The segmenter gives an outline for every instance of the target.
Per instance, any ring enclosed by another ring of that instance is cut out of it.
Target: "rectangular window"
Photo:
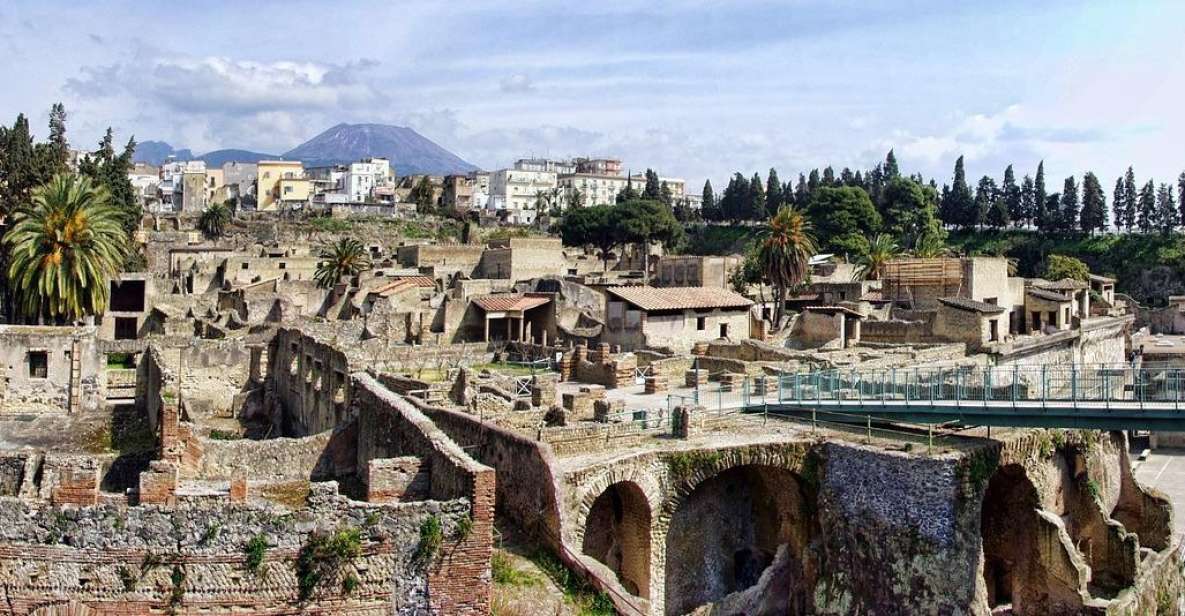
[[[728,338],[729,332],[729,328],[727,323],[721,323],[719,327],[720,335],[721,338]]]
[[[114,338],[117,340],[137,339],[137,319],[134,317],[115,317],[114,322]]]
[[[983,299],[984,303],[994,305],[998,305],[998,298],[996,297],[991,297]]]
[[[697,330],[702,331],[706,329],[706,317],[697,317],[696,321],[697,325]]]
[[[998,327],[998,320],[993,319],[989,323],[989,341],[997,341],[999,336]]]
[[[29,375],[30,378],[34,378],[43,379],[48,377],[48,353],[45,351],[29,351],[27,355]]]
[[[247,262],[243,262],[241,265],[241,269],[245,270],[249,268],[249,264]]]

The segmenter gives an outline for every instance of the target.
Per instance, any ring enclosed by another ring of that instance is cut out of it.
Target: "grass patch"
[[[492,577],[495,585],[514,587],[529,587],[539,585],[542,581],[537,575],[532,572],[522,570],[516,567],[512,558],[504,550],[494,550],[491,560]]]
[[[534,367],[516,364],[501,362],[502,363],[488,362],[476,364],[469,366],[470,369],[475,371],[488,370],[506,375],[517,376],[530,376],[536,374],[545,374],[551,372],[550,368],[546,367]]]
[[[686,478],[699,468],[716,466],[722,458],[722,454],[716,451],[689,451],[671,453],[667,458],[667,463],[673,475],[679,478]]]
[[[339,233],[346,232],[352,229],[352,225],[350,221],[344,219],[329,217],[316,217],[309,220],[310,226],[316,231],[330,233]]]
[[[616,614],[612,603],[607,594],[597,591],[582,578],[571,571],[553,555],[547,552],[539,551],[531,559],[560,589],[563,593],[566,601],[575,609],[576,613],[582,616],[612,616]]]
[[[301,509],[306,506],[310,488],[308,481],[296,481],[277,484],[271,484],[263,487],[258,491],[262,497],[292,509]]]
[[[217,429],[211,429],[208,436],[212,440],[230,441],[235,440],[240,440],[244,437],[240,434],[232,431]]]
[[[438,552],[443,542],[443,535],[442,526],[440,520],[437,516],[433,515],[426,519],[420,524],[420,538],[415,555],[416,561],[430,562]]]
[[[106,367],[110,369],[136,369],[135,355],[131,353],[122,353],[115,352],[106,354]]]

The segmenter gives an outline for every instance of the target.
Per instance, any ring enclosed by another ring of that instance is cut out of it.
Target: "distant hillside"
[[[398,175],[426,174],[443,175],[473,171],[476,167],[409,128],[405,127],[375,124],[338,124],[284,154],[284,159],[304,161],[307,166],[349,163],[367,157],[383,157],[389,160]]]
[[[205,161],[207,166],[218,167],[227,162],[244,162],[253,163],[263,160],[271,160],[278,157],[271,154],[266,154],[244,150],[236,149],[223,149],[206,153],[196,158]]]
[[[154,165],[158,165],[162,163],[171,155],[175,156],[177,160],[189,160],[193,158],[192,150],[186,149],[175,150],[170,144],[160,141],[146,141],[137,144],[134,154],[134,162],[141,162]]]

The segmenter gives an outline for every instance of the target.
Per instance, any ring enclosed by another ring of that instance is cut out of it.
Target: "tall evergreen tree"
[[[1048,221],[1046,220],[1049,215],[1048,202],[1046,190],[1044,167],[1042,159],[1038,165],[1034,182],[1034,209],[1032,212],[1032,224],[1039,229],[1044,229],[1048,228]]]
[[[886,181],[888,181],[900,175],[898,164],[893,149],[890,149],[886,157],[883,169],[883,174]]]
[[[993,178],[985,175],[979,181],[976,190],[974,202],[976,224],[988,226],[995,229],[999,229],[1007,225],[1008,219],[1006,209],[1002,214],[997,210],[996,205],[999,200],[998,195],[999,190]]]
[[[755,172],[752,179],[749,184],[748,203],[746,218],[750,220],[762,220],[767,218],[766,205],[766,197],[759,174]]]
[[[807,180],[807,193],[808,199],[813,196],[816,190],[821,187],[822,183],[818,168],[810,170]]]
[[[845,167],[841,170],[840,177],[840,183],[844,186],[861,186],[856,181],[856,176],[849,167]]]
[[[66,172],[69,158],[69,147],[66,135],[66,112],[64,106],[60,103],[56,103],[51,108],[49,121],[48,164],[55,168],[55,173]]]
[[[1157,226],[1163,235],[1168,236],[1179,224],[1179,215],[1173,189],[1168,183],[1161,183],[1158,189],[1156,198],[1157,204]]]
[[[782,187],[775,168],[771,167],[766,182],[766,208],[771,216],[774,214],[785,204],[783,196]]]
[[[1143,233],[1150,233],[1156,228],[1157,224],[1156,191],[1153,180],[1149,180],[1141,189],[1138,196],[1138,213],[1136,221],[1137,228]]]
[[[832,187],[836,185],[836,181],[834,169],[829,165],[823,169],[822,182],[823,186]]]
[[[1178,178],[1178,204],[1180,208],[1180,224],[1185,227],[1185,172],[1182,172]]]
[[[1124,223],[1127,217],[1126,206],[1126,195],[1124,179],[1121,175],[1116,181],[1115,187],[1113,193],[1112,207],[1116,230],[1118,231],[1124,228]]]
[[[806,177],[800,172],[798,176],[798,180],[793,192],[794,200],[794,204],[796,208],[804,209],[809,203],[810,190],[808,186]]]
[[[108,128],[106,133],[99,145],[99,149],[87,155],[79,164],[80,173],[91,177],[97,184],[105,187],[109,194],[110,204],[123,214],[125,230],[130,234],[138,227],[142,213],[137,196],[128,176],[128,172],[133,168],[133,161],[136,144],[134,137],[129,139],[122,152],[117,154],[114,148],[112,128]]]
[[[645,183],[642,198],[656,201],[660,200],[661,194],[661,187],[658,175],[654,170],[647,168],[645,172]]]
[[[711,220],[716,221],[722,218],[718,210],[713,189],[710,180],[706,180],[701,195],[701,214],[707,220]]]
[[[1080,228],[1088,234],[1097,231],[1104,231],[1107,226],[1107,214],[1105,193],[1096,175],[1092,172],[1087,172],[1084,176],[1082,184],[1082,205],[1080,217]]]
[[[977,215],[974,196],[966,180],[963,156],[959,156],[955,163],[954,176],[950,191],[941,207],[941,217],[946,224],[968,228],[976,223]]]
[[[1073,176],[1069,176],[1065,180],[1059,208],[1057,213],[1054,217],[1055,225],[1054,229],[1066,232],[1072,231],[1077,228],[1080,206],[1077,182]]]
[[[1013,166],[1011,164],[1006,167],[1001,188],[1002,201],[1009,216],[1008,217],[1011,222],[1018,225],[1024,217],[1022,209],[1021,196],[1021,191],[1016,182]]]
[[[658,201],[659,201],[668,207],[673,207],[673,192],[667,182],[663,181],[660,186],[660,193]]]
[[[1020,208],[1021,214],[1017,225],[1024,225],[1031,224],[1037,207],[1035,199],[1035,189],[1033,177],[1027,174],[1023,177],[1020,192]]]
[[[1137,226],[1137,222],[1140,214],[1141,209],[1139,203],[1139,190],[1136,184],[1133,168],[1129,166],[1124,176],[1124,212],[1125,214],[1123,223],[1127,230],[1130,231]]]

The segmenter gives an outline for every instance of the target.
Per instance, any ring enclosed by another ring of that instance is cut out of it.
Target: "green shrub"
[[[440,520],[437,516],[433,515],[424,520],[421,524],[420,529],[420,537],[415,556],[416,560],[424,562],[431,561],[435,556],[439,550],[443,541],[443,533]]]
[[[248,541],[245,550],[246,555],[245,562],[245,568],[253,573],[258,573],[265,559],[266,553],[268,546],[266,539],[263,534],[257,534]]]
[[[500,550],[495,550],[492,555],[491,561],[492,577],[496,585],[519,587],[534,586],[540,583],[538,577],[529,572],[518,569],[508,554]]]
[[[208,437],[212,440],[220,440],[224,441],[239,440],[243,438],[241,434],[235,432],[218,429],[211,429]]]
[[[360,555],[362,547],[361,531],[356,528],[343,528],[331,533],[313,532],[298,555],[296,569],[300,601],[306,601],[312,596],[317,586],[326,574],[337,570]]]

